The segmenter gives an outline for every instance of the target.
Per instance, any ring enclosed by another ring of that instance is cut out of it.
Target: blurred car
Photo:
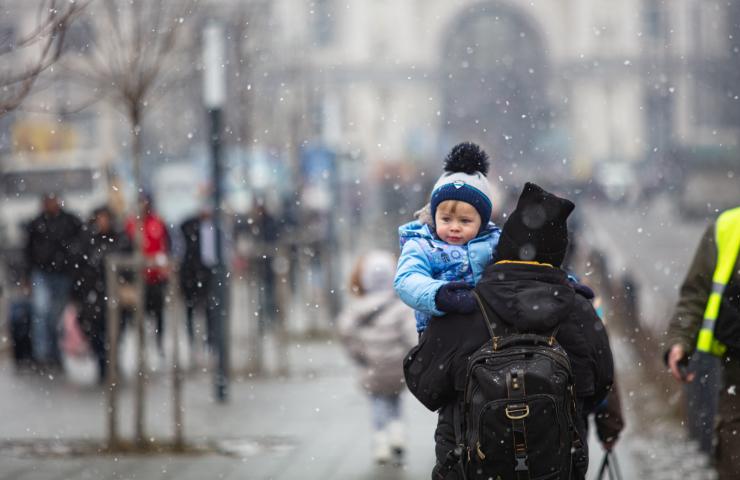
[[[599,189],[601,190],[608,201],[615,203],[631,203],[635,201],[639,195],[639,189],[636,175],[632,164],[625,162],[607,162],[597,165],[594,177]]]

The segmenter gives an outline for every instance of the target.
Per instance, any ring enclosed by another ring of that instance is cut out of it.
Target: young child
[[[477,145],[467,142],[456,145],[446,157],[444,172],[433,187],[430,204],[419,212],[419,219],[399,227],[401,250],[394,283],[394,288],[404,302],[415,310],[417,332],[423,332],[432,316],[441,316],[447,313],[468,313],[477,308],[471,290],[479,280],[485,266],[492,261],[500,233],[499,228],[490,221],[492,206],[490,188],[486,175],[489,167],[487,154]]]
[[[383,250],[372,250],[358,259],[352,271],[351,288],[353,295],[339,316],[337,323],[341,341],[360,368],[360,384],[369,397],[371,404],[374,433],[373,437],[373,455],[376,462],[383,463],[391,461],[400,462],[405,448],[401,404],[401,394],[404,389],[402,363],[406,353],[416,342],[416,335],[412,322],[413,312],[397,298],[392,286],[396,263],[395,255]]]

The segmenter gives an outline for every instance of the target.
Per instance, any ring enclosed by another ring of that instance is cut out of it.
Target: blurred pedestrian
[[[740,249],[740,206],[722,213],[706,230],[699,244],[680,290],[680,296],[667,333],[667,350],[664,357],[672,375],[678,382],[692,382],[696,374],[687,370],[689,355],[715,356],[722,358],[723,382],[719,395],[718,413],[719,419],[715,422],[716,448],[715,456],[720,480],[740,479],[740,403],[736,389],[740,383],[740,265],[737,260]]]
[[[598,439],[605,451],[610,452],[614,449],[620,434],[625,425],[616,378],[616,373],[614,373],[614,380],[609,392],[602,402],[595,406],[591,413],[593,417]],[[606,326],[605,312],[602,301],[588,285],[583,283],[573,274],[568,274],[569,280],[575,291],[585,298],[591,301],[594,310],[605,328]],[[588,430],[588,420],[589,412],[585,412],[584,424]]]
[[[196,333],[195,320],[196,310],[204,312],[205,320],[205,333],[198,335],[205,341],[206,347],[214,348],[215,307],[211,290],[215,280],[215,268],[218,262],[216,247],[216,234],[213,219],[213,208],[208,204],[195,216],[187,219],[181,224],[180,229],[184,239],[184,251],[180,267],[180,284],[186,308],[186,317],[188,336],[192,352]]]
[[[109,347],[107,341],[107,306],[106,259],[110,254],[130,250],[130,244],[126,236],[116,231],[113,214],[106,205],[94,210],[86,228],[81,234],[80,250],[77,273],[73,288],[73,297],[78,305],[78,317],[81,330],[86,336],[98,364],[99,383],[105,382],[107,370],[107,352]]]
[[[32,314],[31,337],[34,361],[42,367],[54,369],[61,369],[61,353],[59,347],[60,318],[68,300],[75,268],[73,258],[77,258],[79,236],[82,224],[79,218],[65,210],[57,194],[49,192],[42,197],[42,212],[28,224],[25,259],[32,290]]]
[[[148,315],[154,318],[156,325],[156,337],[157,347],[161,357],[164,357],[163,341],[164,329],[164,304],[165,292],[169,274],[169,261],[168,256],[171,245],[170,237],[165,223],[155,211],[152,198],[149,194],[142,194],[139,199],[139,215],[143,215],[139,224],[141,231],[139,248],[143,254],[146,266],[144,272],[145,296],[145,310]],[[131,242],[135,241],[136,218],[130,217],[126,225],[126,232]]]
[[[276,243],[280,238],[280,226],[276,218],[262,201],[258,201],[250,216],[251,220],[250,231],[254,238],[255,250],[249,260],[250,268],[255,270],[256,275],[259,279],[261,286],[262,297],[260,301],[261,307],[260,321],[273,323],[277,306],[274,264]],[[269,325],[262,325],[263,328]]]
[[[367,253],[357,260],[351,275],[351,291],[354,296],[340,314],[338,321],[340,337],[350,355],[360,367],[360,384],[370,398],[374,436],[373,457],[379,463],[385,463],[395,459],[399,462],[405,449],[403,425],[401,418],[401,393],[404,389],[402,365],[403,358],[410,347],[416,343],[416,334],[413,323],[413,311],[400,301],[393,290],[393,280],[396,264],[394,256],[388,251],[375,250]]]

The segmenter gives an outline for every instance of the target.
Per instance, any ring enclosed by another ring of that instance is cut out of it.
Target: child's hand
[[[437,292],[435,298],[435,302],[437,309],[447,313],[460,313],[464,314],[473,312],[476,307],[476,301],[471,291],[472,287],[464,282],[454,281],[442,286]]]

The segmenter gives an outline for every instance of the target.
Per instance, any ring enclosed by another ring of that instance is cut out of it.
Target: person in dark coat
[[[578,413],[575,418],[577,431],[585,439],[585,414],[593,410],[607,395],[613,380],[613,360],[605,329],[588,299],[577,292],[567,275],[560,267],[567,247],[567,232],[566,219],[575,206],[570,201],[559,198],[531,183],[527,183],[513,212],[504,226],[497,249],[496,262],[488,265],[475,289],[486,306],[495,331],[501,334],[520,332],[550,335],[558,327],[556,339],[569,355],[575,379],[575,390]],[[456,445],[453,418],[454,409],[459,408],[466,380],[467,360],[490,336],[482,315],[478,310],[470,314],[453,313],[433,319],[417,345],[408,355],[405,364],[406,381],[412,393],[428,408],[439,411],[438,425],[435,434],[437,464],[431,477],[437,479],[461,479],[458,469],[446,470],[443,466]],[[579,475],[585,475],[585,466],[581,466]]]
[[[127,237],[115,230],[113,214],[106,206],[95,209],[88,225],[81,235],[79,266],[73,288],[73,296],[79,307],[78,317],[81,330],[86,336],[98,363],[99,383],[105,381],[107,370],[107,316],[106,257],[112,253],[129,251],[131,247]]]
[[[209,302],[209,294],[214,274],[213,268],[217,262],[215,247],[215,232],[211,209],[205,206],[198,215],[187,219],[181,224],[180,229],[183,236],[185,248],[180,267],[180,287],[185,301],[187,329],[191,347],[193,346],[195,335],[194,315],[197,309],[203,309],[205,313],[206,323],[205,339],[208,344],[213,341],[214,316],[215,312],[213,302]]]
[[[34,361],[40,365],[52,368],[61,368],[61,354],[58,343],[60,318],[68,300],[75,268],[74,258],[78,252],[78,240],[82,225],[80,219],[65,210],[56,194],[49,193],[42,196],[42,212],[29,223],[24,254],[32,289],[32,319],[31,336]]]

